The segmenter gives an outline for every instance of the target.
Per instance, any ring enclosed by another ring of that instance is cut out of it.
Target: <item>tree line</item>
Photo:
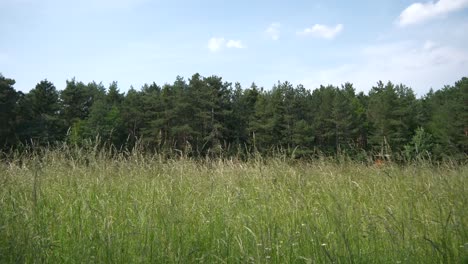
[[[120,92],[116,81],[106,87],[101,83],[92,82],[86,84],[74,79],[66,81],[66,87],[60,91],[48,80],[40,81],[33,89],[26,93],[14,90],[15,80],[0,75],[0,150],[4,152],[29,146],[49,146],[65,142],[72,145],[83,146],[92,142],[113,147],[117,150],[131,149],[136,144],[140,144],[150,151],[174,150],[197,156],[212,155],[246,155],[253,152],[265,154],[280,151],[296,156],[345,154],[357,158],[372,154],[381,158],[406,159],[425,157],[437,160],[446,158],[465,159],[468,151],[468,78],[464,77],[453,85],[446,86],[436,91],[431,90],[424,96],[417,98],[413,90],[405,85],[379,81],[368,93],[357,92],[351,83],[346,83],[340,87],[329,85],[310,90],[301,85],[294,86],[288,82],[279,82],[270,89],[259,88],[254,83],[246,89],[238,83],[232,84],[217,76],[204,77],[197,73],[187,80],[177,77],[173,84],[146,84],[139,90],[131,89],[124,93]]]

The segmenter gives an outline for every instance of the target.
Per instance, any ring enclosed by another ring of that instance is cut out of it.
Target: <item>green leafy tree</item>
[[[163,144],[163,140],[162,136],[164,127],[165,120],[163,114],[163,110],[164,110],[162,102],[161,94],[162,88],[155,83],[150,84],[152,85],[144,85],[142,89],[142,95],[143,126],[141,130],[142,136],[143,141],[147,144],[153,148],[159,148]]]
[[[426,126],[429,132],[434,136],[435,144],[434,151],[436,155],[440,157],[445,156],[452,156],[462,154],[460,157],[461,158],[468,153],[468,118],[467,114],[468,110],[468,78],[464,77],[453,86],[447,86],[442,89],[427,95],[425,99],[427,112],[430,113]]]
[[[200,135],[196,130],[197,125],[195,120],[193,117],[195,113],[195,103],[191,95],[190,88],[186,81],[182,77],[178,76],[171,89],[165,90],[165,99],[166,97],[168,107],[166,115],[170,125],[170,135],[174,142],[174,146],[179,150],[185,150],[187,151],[193,147],[194,139]]]
[[[131,88],[123,99],[121,109],[121,116],[125,132],[123,133],[127,136],[130,147],[134,145],[137,140],[141,138],[141,131],[143,127],[144,123],[143,100],[144,95],[132,88]]]
[[[108,89],[107,93],[105,97],[108,104],[113,105],[120,105],[122,102],[124,98],[124,96],[119,90],[118,85],[116,81],[115,81],[111,83]]]
[[[265,154],[276,148],[292,151],[298,156],[311,154],[319,150],[328,155],[344,152],[355,156],[363,150],[379,151],[381,155],[398,158],[404,157],[415,158],[423,152],[432,153],[431,158],[455,157],[461,160],[468,154],[468,78],[463,78],[454,84],[437,91],[433,90],[418,100],[412,89],[405,86],[379,82],[366,94],[362,92],[357,94],[352,84],[346,83],[340,87],[323,86],[311,91],[300,85],[294,87],[290,82],[278,82],[269,90],[259,89],[255,84],[244,90],[239,83],[233,85],[218,76],[204,77],[195,73],[187,82],[179,75],[173,83],[159,86],[155,83],[144,85],[140,91],[131,88],[125,95],[119,91],[117,82],[112,82],[106,90],[102,83],[93,82],[85,84],[74,79],[67,81],[65,89],[59,93],[51,82],[44,80],[26,95],[13,89],[14,80],[0,76],[0,149],[10,148],[19,142],[36,142],[48,144],[67,138],[69,142],[82,144],[84,140],[100,137],[102,142],[119,147],[126,146],[131,147],[140,139],[150,149],[161,151],[176,149],[191,155],[232,155],[257,150]]]
[[[239,83],[236,83],[232,98],[232,104],[233,112],[231,121],[232,123],[228,124],[228,129],[233,132],[231,136],[231,140],[236,144],[240,144],[242,148],[248,144],[251,145],[252,133],[249,128],[251,128],[253,123],[255,119],[255,106],[259,96],[260,92],[259,88],[253,82],[249,89],[243,90]]]
[[[454,87],[455,91],[455,95],[452,106],[453,112],[452,112],[455,118],[452,128],[453,130],[453,138],[456,146],[461,153],[468,154],[468,78],[465,77],[455,83]]]
[[[72,127],[75,122],[86,119],[89,116],[90,110],[95,100],[105,97],[105,89],[102,84],[90,83],[87,85],[81,82],[77,82],[74,78],[70,81],[67,80],[66,84],[66,88],[60,93],[60,98],[62,105],[62,118],[64,119],[65,123],[68,128]]]
[[[257,98],[255,105],[255,111],[253,120],[250,123],[248,128],[251,134],[251,143],[254,148],[262,152],[267,150],[271,145],[273,141],[273,136],[271,130],[271,126],[270,122],[271,116],[268,103],[270,95],[261,90]]]
[[[372,88],[369,94],[368,116],[371,126],[370,142],[374,145],[375,150],[379,150],[381,154],[390,155],[391,152],[398,153],[403,150],[404,145],[409,142],[417,126],[417,112],[415,107],[416,103],[416,99],[413,91],[409,88],[403,85],[395,85],[389,82],[385,85],[381,82],[378,82],[377,86]]]
[[[353,100],[354,109],[356,116],[356,125],[357,133],[356,144],[356,148],[362,150],[367,150],[367,145],[369,130],[369,122],[367,116],[368,100],[368,96],[361,92],[356,95],[355,100]]]
[[[333,103],[333,109],[331,115],[334,126],[335,146],[336,151],[341,151],[341,149],[350,147],[354,141],[357,137],[358,128],[357,121],[357,115],[355,107],[355,104],[353,104],[355,97],[354,89],[350,83],[346,83],[341,89],[336,89],[334,98]]]
[[[7,149],[13,146],[16,142],[15,130],[16,128],[16,104],[19,99],[19,95],[14,88],[15,80],[7,78],[0,74],[0,149]]]
[[[85,128],[83,128],[86,138],[90,138],[93,139],[99,137],[103,143],[115,146],[115,147],[119,148],[123,146],[125,138],[123,124],[119,107],[115,104],[110,104],[104,100],[97,100],[91,108],[89,117],[85,120],[84,124]]]
[[[337,88],[332,86],[321,86],[320,88],[313,91],[311,100],[313,105],[313,110],[314,116],[313,123],[313,129],[315,133],[315,145],[323,151],[327,153],[334,153],[336,145],[336,126],[331,115],[333,111],[334,107],[334,99]]]
[[[426,158],[430,159],[433,151],[433,146],[434,144],[432,135],[428,133],[421,127],[416,130],[415,134],[412,138],[409,144],[405,145],[404,150],[407,160],[423,159],[427,159]]]
[[[23,131],[23,136],[27,135],[28,141],[32,140],[41,144],[49,144],[63,139],[64,129],[64,125],[59,115],[60,113],[59,94],[55,86],[50,82],[46,80],[43,80],[33,89],[26,95],[26,100],[22,103],[27,103],[30,108],[28,112],[28,127],[26,131]]]
[[[286,104],[290,106],[289,115],[292,119],[292,125],[290,137],[287,144],[295,148],[294,153],[296,156],[300,156],[312,153],[314,146],[315,134],[313,124],[314,115],[311,97],[312,97],[311,93],[307,90],[302,85],[298,85],[295,89],[288,89],[290,95],[286,97]]]

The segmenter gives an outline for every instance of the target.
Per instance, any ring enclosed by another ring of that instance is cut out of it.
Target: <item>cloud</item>
[[[338,85],[346,82],[350,82],[354,83],[357,90],[363,91],[367,91],[379,80],[385,81],[389,80],[395,83],[402,83],[413,88],[418,95],[423,95],[431,88],[438,89],[457,80],[466,75],[465,69],[468,68],[468,50],[446,45],[439,44],[432,41],[420,42],[405,41],[367,46],[356,52],[357,56],[354,63],[343,64],[338,66],[322,70],[312,69],[305,73],[308,77],[298,81],[310,88],[315,88],[322,84],[331,84]]]
[[[344,28],[342,24],[337,24],[336,26],[332,27],[325,25],[320,24],[316,24],[311,27],[312,28],[307,28],[302,31],[298,32],[298,35],[310,35],[315,37],[328,39],[332,39],[338,35],[343,29]]]
[[[227,40],[226,47],[229,48],[234,48],[241,49],[245,48],[245,47],[240,40],[229,40],[228,42]]]
[[[224,48],[224,47],[228,48],[232,48],[241,49],[246,48],[246,47],[242,42],[241,40],[226,40],[225,38],[221,37],[212,37],[208,42],[208,49],[212,52],[218,52]]]
[[[281,25],[282,24],[274,22],[276,23],[269,24],[271,25],[267,28],[265,32],[270,36],[272,40],[278,40],[280,37],[280,32],[279,27],[280,29]]]
[[[440,0],[436,2],[432,1],[424,3],[417,2],[407,7],[400,15],[397,21],[398,25],[402,27],[425,22],[429,20],[444,16],[448,14],[468,7],[468,0]]]
[[[215,52],[219,51],[223,47],[225,43],[225,39],[223,38],[219,38],[213,37],[209,40],[208,45],[208,47],[210,51]]]

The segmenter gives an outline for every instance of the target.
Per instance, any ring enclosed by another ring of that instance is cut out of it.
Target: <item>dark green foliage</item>
[[[97,98],[103,98],[105,94],[105,90],[102,84],[91,83],[87,85],[81,82],[77,82],[73,79],[66,82],[66,88],[60,93],[60,97],[62,105],[62,116],[68,128],[72,127],[74,123],[80,120],[87,118],[90,112],[91,107]]]
[[[434,135],[435,144],[434,151],[436,156],[446,156],[461,155],[461,158],[468,153],[468,78],[464,77],[453,86],[447,86],[440,90],[429,94],[425,97],[425,102],[428,114],[426,127],[431,134]]]
[[[101,141],[107,142],[114,145],[119,147],[123,144],[125,139],[124,133],[124,129],[119,106],[115,104],[109,104],[108,102],[101,100],[97,100],[93,105],[91,109],[89,117],[85,120],[84,137],[87,138],[94,138],[99,137]]]
[[[123,99],[121,107],[121,116],[123,124],[124,134],[127,135],[127,143],[131,146],[133,146],[141,135],[141,130],[143,127],[144,118],[143,116],[143,112],[141,111],[143,103],[143,94],[131,88]]]
[[[63,139],[63,135],[64,125],[62,120],[59,115],[60,111],[59,98],[59,94],[54,85],[50,81],[44,80],[39,83],[25,96],[27,97],[21,102],[28,105],[24,105],[24,109],[30,109],[24,117],[28,127],[28,128],[22,132],[26,132],[20,137],[24,140],[32,140],[37,143],[42,144],[49,144]]]
[[[330,153],[335,152],[334,148],[336,145],[336,130],[335,125],[333,121],[332,115],[333,111],[334,97],[336,92],[336,88],[332,86],[326,86],[328,87],[321,86],[320,88],[313,91],[312,95],[313,113],[314,113],[313,124],[316,137],[315,138],[315,145],[319,147],[322,151]]]
[[[340,89],[336,89],[333,103],[332,118],[335,128],[335,148],[338,152],[345,149],[353,148],[355,147],[355,143],[358,139],[359,125],[359,116],[358,112],[360,105],[355,96],[355,91],[351,83],[347,83]]]
[[[119,148],[124,145],[126,136],[125,126],[121,111],[122,106],[121,105],[124,98],[122,94],[120,94],[116,82],[113,82],[109,87],[107,94],[101,94],[102,89],[102,85],[94,87],[93,83],[88,85],[88,92],[95,95],[92,97],[94,101],[90,108],[86,118],[78,120],[73,123],[71,142],[80,143],[87,139],[97,139],[102,142]]]
[[[382,155],[389,155],[393,152],[397,153],[403,150],[404,145],[410,141],[417,126],[417,118],[416,99],[412,90],[403,85],[395,85],[389,82],[385,85],[380,81],[375,88],[374,86],[369,94],[368,117],[371,128],[371,132],[369,138],[370,142],[376,151],[380,151]]]
[[[249,155],[258,152],[265,154],[279,152],[298,157],[317,154],[338,155],[345,154],[362,160],[366,153],[394,160],[415,159],[424,155],[434,161],[453,156],[460,160],[466,159],[468,148],[468,78],[463,78],[452,86],[448,86],[417,99],[412,89],[400,84],[378,82],[367,95],[362,92],[358,93],[350,82],[339,87],[323,86],[311,91],[300,85],[294,87],[290,82],[279,82],[270,90],[259,88],[253,83],[250,88],[243,89],[239,83],[233,85],[216,76],[205,77],[195,73],[188,81],[178,76],[174,83],[160,86],[155,83],[144,85],[140,91],[131,88],[126,94],[121,93],[116,82],[112,82],[107,89],[102,84],[93,82],[86,84],[72,80],[66,82],[65,90],[58,92],[53,84],[46,80],[42,81],[26,95],[13,89],[15,82],[0,75],[0,145],[2,149],[14,148],[19,143],[44,145],[66,140],[71,143],[81,145],[97,141],[104,145],[120,149],[143,145],[147,150],[196,156]]]
[[[433,151],[433,146],[434,144],[432,135],[428,133],[422,128],[418,128],[415,134],[409,144],[405,146],[405,150],[406,158],[410,160],[419,159],[430,159]]]
[[[15,122],[16,116],[15,109],[17,101],[19,98],[19,94],[14,90],[13,86],[16,82],[12,79],[6,78],[0,74],[0,149],[7,149],[12,146],[15,142]]]

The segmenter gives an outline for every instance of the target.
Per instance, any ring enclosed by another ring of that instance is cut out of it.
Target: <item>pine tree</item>
[[[144,120],[143,115],[144,115],[142,103],[143,99],[143,95],[139,92],[132,88],[130,88],[123,100],[122,104],[122,108],[121,112],[123,125],[125,128],[126,134],[132,146],[141,136],[141,128],[142,130]]]
[[[355,99],[354,89],[350,83],[346,83],[341,89],[336,89],[334,98],[333,103],[333,109],[331,114],[332,120],[334,124],[335,142],[335,149],[338,153],[344,148],[351,146],[355,139],[358,131],[356,111],[355,106],[353,102]]]
[[[87,118],[90,112],[91,106],[93,105],[94,101],[105,96],[105,89],[101,84],[91,83],[87,85],[81,82],[76,82],[74,78],[70,81],[67,80],[66,84],[66,88],[60,93],[60,99],[62,103],[62,118],[64,119],[65,123],[68,128],[73,127],[74,123],[80,120],[83,120]]]
[[[239,131],[240,144],[248,144],[252,146],[252,141],[253,131],[251,129],[255,120],[256,104],[259,98],[262,89],[259,89],[255,83],[252,83],[250,87],[242,92],[238,100],[234,101],[234,114],[237,121],[235,125]]]
[[[161,87],[156,84],[155,82],[150,85],[145,84],[142,88],[142,100],[143,122],[143,126],[141,130],[142,139],[145,144],[147,144],[153,148],[160,148],[163,143],[162,135],[163,131],[162,131],[164,123],[163,112],[163,106],[161,100]]]
[[[59,116],[60,112],[59,97],[59,93],[53,84],[46,80],[44,80],[39,83],[26,96],[26,103],[30,106],[28,127],[27,131],[23,131],[23,136],[26,136],[28,141],[32,140],[44,144],[52,143],[63,139],[64,125]]]
[[[335,152],[336,142],[336,127],[331,116],[333,109],[335,93],[337,88],[332,86],[326,86],[328,87],[321,86],[320,88],[313,91],[311,99],[313,106],[314,119],[313,120],[313,129],[315,133],[315,145],[319,147],[323,151],[327,153],[331,153]]]
[[[16,142],[15,130],[16,128],[16,104],[20,97],[20,95],[16,92],[14,88],[15,80],[7,78],[0,74],[0,150],[9,148],[13,146]]]

